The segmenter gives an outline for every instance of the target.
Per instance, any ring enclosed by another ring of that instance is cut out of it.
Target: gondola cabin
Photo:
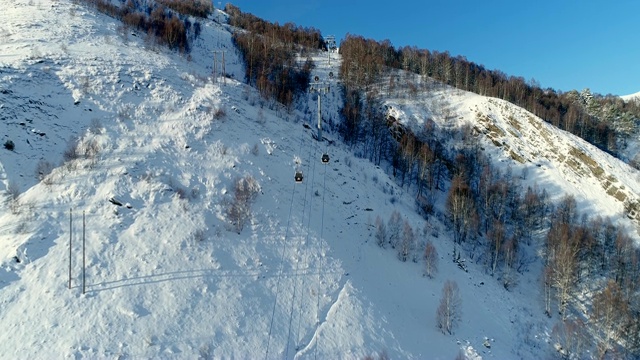
[[[323,164],[327,164],[328,163],[330,159],[328,153],[327,155],[326,153],[322,155],[321,160]]]
[[[297,171],[294,178],[297,183],[301,183],[303,180],[303,173],[301,171]]]

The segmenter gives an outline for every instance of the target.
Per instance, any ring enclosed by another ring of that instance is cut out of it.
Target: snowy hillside
[[[14,150],[0,149],[0,191],[7,200],[0,207],[0,358],[122,358],[357,359],[383,351],[393,359],[453,359],[462,351],[471,359],[537,359],[549,356],[552,321],[543,316],[536,270],[526,274],[510,293],[474,263],[465,272],[450,260],[449,230],[437,219],[426,221],[415,212],[414,198],[395,185],[383,170],[355,156],[330,131],[322,144],[313,139],[316,101],[309,95],[308,109],[290,112],[261,98],[257,92],[243,83],[243,70],[227,27],[207,19],[189,57],[157,46],[115,20],[67,0],[9,0],[0,16],[0,127],[3,143],[14,142]],[[622,198],[640,193],[638,174],[582,142],[501,101],[446,89],[434,94],[448,99],[456,123],[470,121],[501,147],[485,147],[497,161],[514,161],[514,173],[528,166],[527,180],[552,189],[557,197],[564,191],[575,193],[583,210],[603,213],[632,225],[622,214]],[[433,241],[441,258],[439,271],[434,280],[422,276],[422,263],[399,262],[392,252],[379,249],[372,236],[376,215],[386,219],[396,209],[421,238]],[[457,282],[462,300],[462,322],[453,335],[443,335],[435,326],[436,309],[446,280]],[[419,124],[427,115],[453,127],[429,99],[408,100],[389,96],[387,101],[398,120]],[[240,234],[228,221],[236,181],[253,178],[260,188]],[[225,51],[228,79],[211,79],[213,51]],[[340,102],[336,86],[324,98],[324,117],[335,121]],[[330,68],[325,55],[316,58],[318,76],[338,72],[339,58],[335,53]],[[296,169],[305,173],[303,183],[293,181]],[[82,239],[86,240],[84,294]],[[328,165],[319,161],[324,152],[332,157]],[[37,170],[52,168],[39,182]],[[71,232],[71,290],[68,282]]]
[[[635,208],[625,212],[625,203],[637,203],[640,198],[640,173],[620,160],[605,153],[576,136],[554,127],[527,111],[501,99],[487,97],[446,87],[411,98],[405,92],[385,93],[383,100],[389,115],[418,132],[428,118],[443,127],[457,127],[468,124],[483,138],[484,149],[495,163],[510,166],[514,175],[522,177],[524,185],[536,185],[546,189],[556,200],[567,194],[572,194],[576,199],[581,212],[609,217],[624,227],[636,229],[640,220],[640,209]],[[414,75],[413,83],[420,83],[419,75]],[[633,230],[633,235],[638,239],[638,233]]]

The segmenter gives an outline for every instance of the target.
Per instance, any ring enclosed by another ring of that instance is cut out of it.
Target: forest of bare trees
[[[80,0],[94,7],[99,11],[122,21],[124,25],[145,33],[151,39],[172,49],[185,53],[190,52],[189,38],[197,38],[200,33],[201,24],[196,21],[192,23],[188,16],[205,17],[214,12],[212,3],[201,0],[194,1],[190,0],[159,0],[155,3],[137,0],[127,0],[123,6],[118,6],[107,0]]]
[[[481,95],[501,98],[524,108],[557,127],[575,134],[603,150],[616,155],[619,145],[624,145],[632,132],[633,126],[640,118],[640,102],[626,102],[616,96],[591,94],[590,90],[562,92],[550,88],[544,89],[534,80],[526,81],[523,77],[509,76],[498,70],[488,70],[482,66],[469,61],[463,56],[452,56],[447,52],[430,51],[413,47],[394,48],[387,39],[381,42],[348,34],[339,46],[343,59],[340,71],[347,92],[370,85],[388,68],[393,68],[407,70],[463,90],[474,92]]]
[[[264,21],[249,13],[244,13],[238,8],[228,3],[225,9],[230,17],[230,24],[238,28],[233,34],[233,41],[240,52],[245,65],[247,83],[257,87],[263,97],[275,100],[289,107],[293,104],[295,97],[306,92],[310,79],[313,63],[309,57],[303,65],[298,65],[297,56],[306,54],[311,50],[316,50],[325,46],[319,31],[312,28],[304,28],[288,23],[282,26]]]
[[[356,154],[387,166],[398,185],[414,192],[417,205],[428,216],[442,217],[453,235],[452,260],[462,266],[461,257],[480,264],[508,290],[517,285],[519,274],[526,272],[536,259],[533,254],[542,253],[544,268],[541,277],[544,308],[540,311],[557,318],[556,337],[567,342],[563,347],[563,352],[586,351],[585,343],[598,343],[598,349],[604,353],[615,351],[638,355],[640,350],[638,334],[640,306],[638,278],[640,274],[640,250],[634,247],[629,237],[608,219],[580,214],[575,199],[568,196],[554,206],[545,190],[534,186],[522,187],[519,177],[514,175],[510,168],[500,169],[493,166],[480,149],[478,137],[469,129],[443,129],[428,121],[418,135],[405,130],[400,134],[394,132],[392,123],[375,110],[381,108],[368,88],[353,89],[360,98],[350,134],[343,133]],[[394,249],[401,261],[413,258],[407,251],[420,254],[427,277],[436,277],[437,263],[433,256],[434,246],[423,238],[411,237],[399,212],[393,212],[387,222],[377,217],[375,224],[377,245]],[[600,318],[603,311],[595,306],[585,314],[578,310],[578,297],[585,288],[597,298],[614,285],[607,285],[610,279],[619,289],[616,300],[628,305],[617,307],[615,329],[593,327],[595,317]],[[440,195],[445,197],[445,212],[440,214],[433,204]],[[446,317],[437,325],[447,333]],[[412,239],[411,247],[404,246],[404,239]],[[343,121],[347,117],[344,104]]]

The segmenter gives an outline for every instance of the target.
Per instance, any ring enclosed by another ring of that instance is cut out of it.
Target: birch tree
[[[424,274],[430,278],[434,277],[438,270],[438,254],[436,249],[432,241],[428,240],[426,244],[425,249],[424,257],[425,261]]]
[[[443,334],[453,334],[453,330],[459,323],[461,319],[462,311],[461,307],[462,303],[457,283],[451,280],[447,280],[443,287],[442,296],[440,303],[437,309],[436,318],[436,324]]]

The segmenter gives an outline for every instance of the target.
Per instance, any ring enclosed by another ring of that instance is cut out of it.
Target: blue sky
[[[288,22],[319,29],[323,35],[335,35],[338,42],[348,33],[378,40],[389,39],[396,48],[407,45],[430,50],[447,51],[454,56],[460,55],[491,70],[500,70],[508,75],[521,76],[527,80],[535,79],[544,87],[565,91],[589,87],[593,93],[623,95],[640,92],[640,1],[636,0],[540,0],[534,1],[500,0],[481,1],[473,0],[413,0],[409,1],[319,0],[235,0],[230,3],[261,18],[282,24]],[[214,6],[227,4],[214,0]]]

